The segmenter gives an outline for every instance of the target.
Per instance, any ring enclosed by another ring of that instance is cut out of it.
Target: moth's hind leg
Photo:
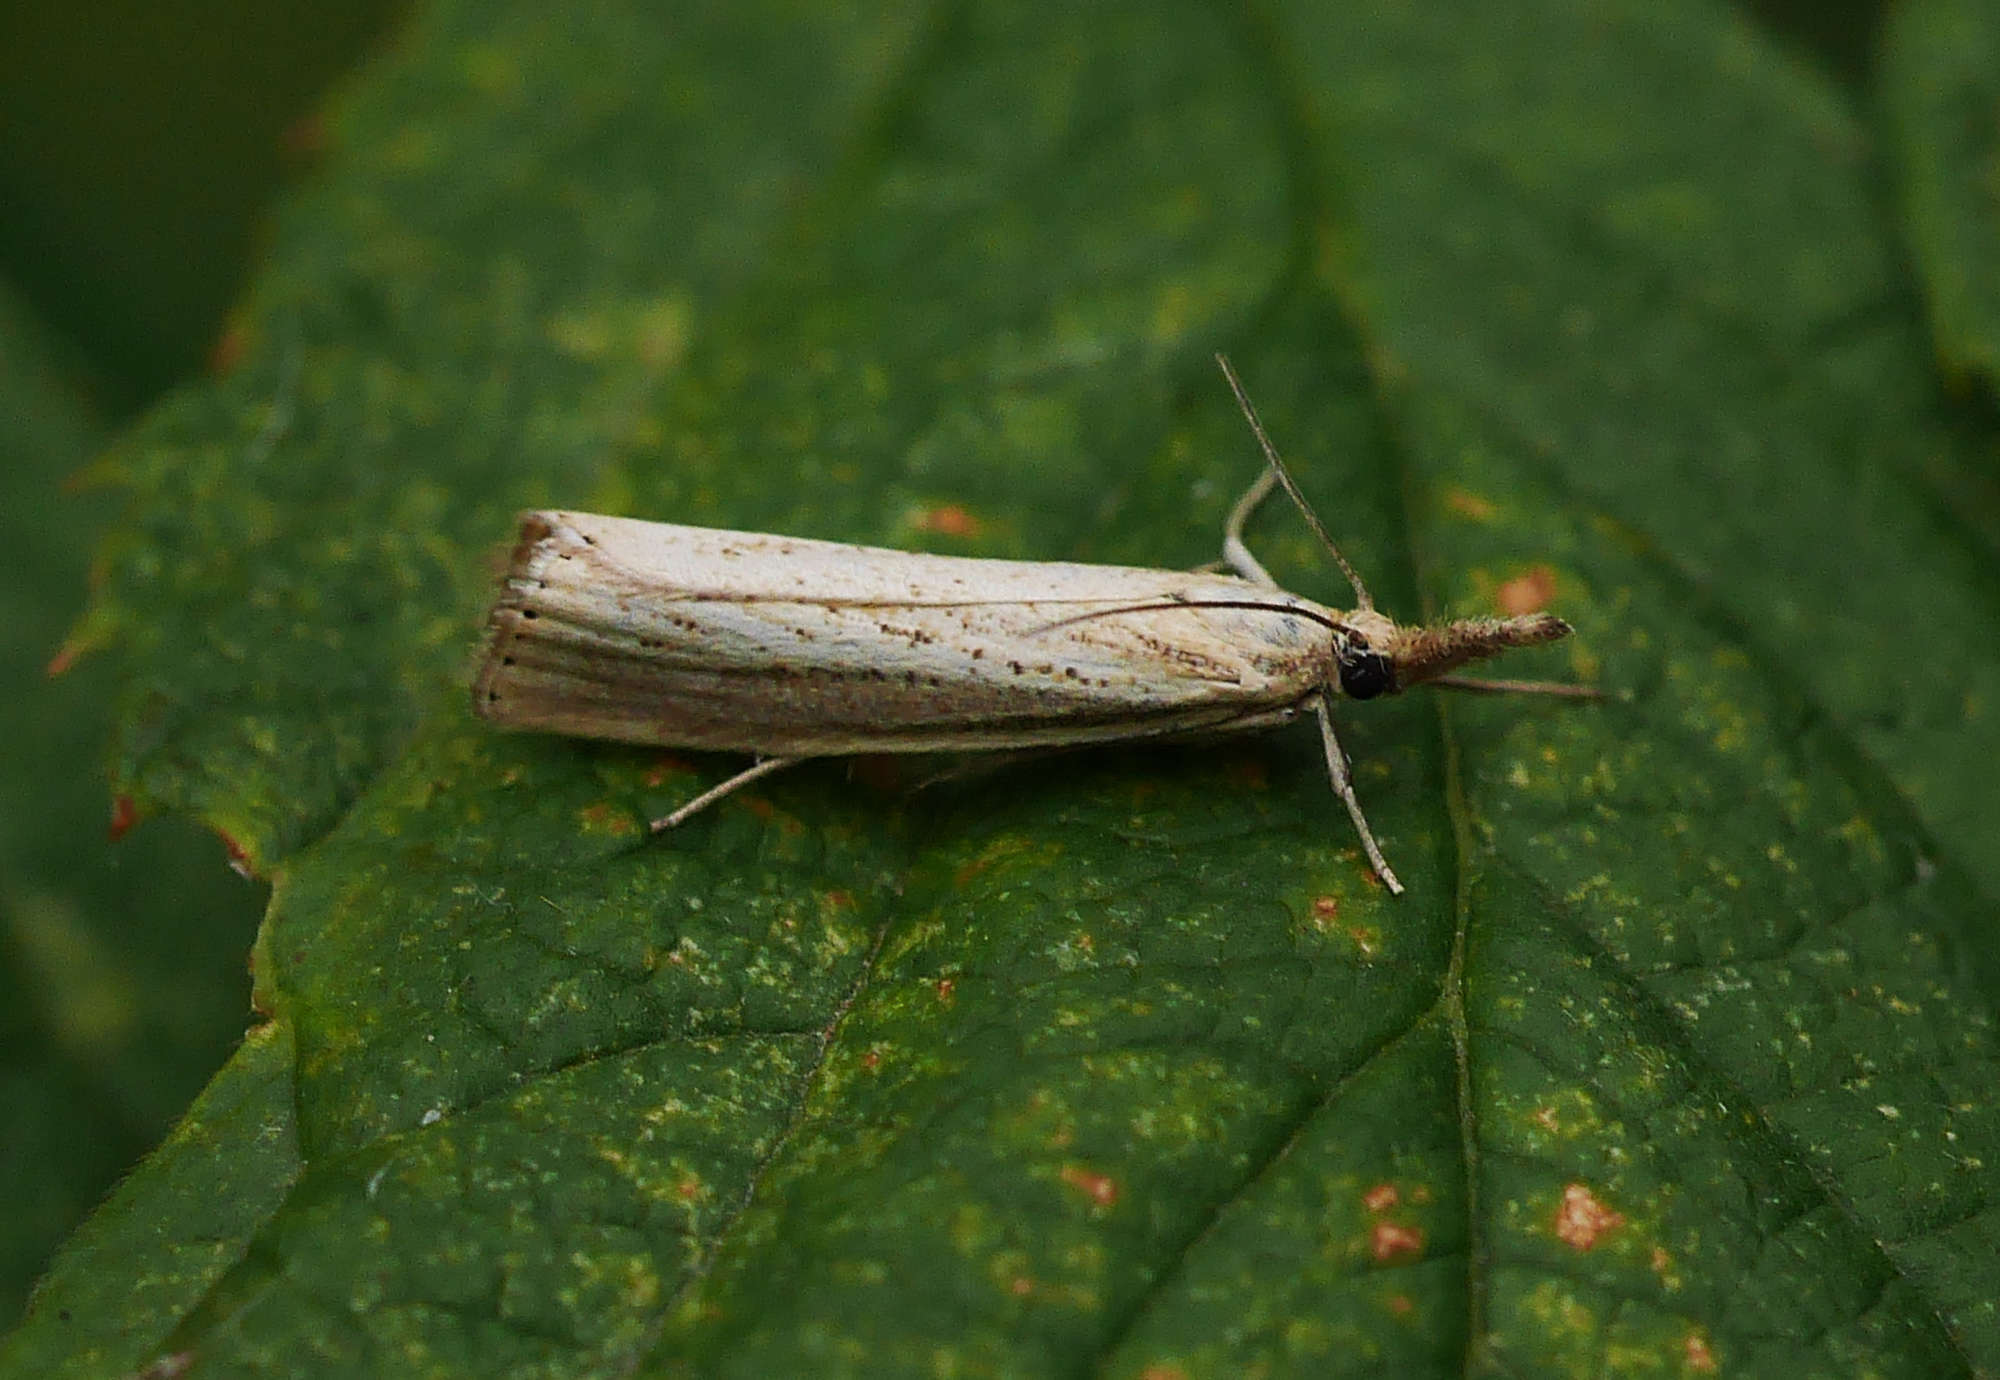
[[[801,757],[775,757],[765,759],[703,792],[665,816],[653,820],[649,826],[654,833],[676,827],[704,809],[746,785],[806,759]]]
[[[1345,806],[1359,837],[1371,867],[1391,894],[1401,894],[1404,889],[1383,856],[1354,793],[1345,755],[1338,742],[1334,727],[1333,702],[1331,693],[1323,693],[1316,708],[1332,787]]]

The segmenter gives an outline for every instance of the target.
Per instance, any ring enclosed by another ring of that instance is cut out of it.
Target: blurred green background
[[[231,873],[223,844],[185,821],[148,820],[113,845],[100,759],[118,667],[105,657],[50,680],[44,670],[82,602],[92,546],[118,501],[73,481],[105,439],[162,392],[213,367],[231,303],[256,268],[262,212],[289,178],[309,174],[317,147],[313,114],[327,89],[393,39],[403,8],[386,0],[339,6],[264,6],[233,1],[142,7],[89,0],[70,6],[0,7],[0,519],[17,574],[5,587],[0,659],[13,731],[0,737],[0,1093],[8,1112],[0,1168],[0,1326],[11,1325],[53,1247],[160,1137],[238,1040],[249,1017],[244,964],[266,889]],[[1769,3],[1750,6],[1804,58],[1865,93],[1880,4]]]
[[[10,730],[0,737],[0,1104],[6,1108],[0,1179],[0,1330],[12,1325],[54,1247],[173,1123],[241,1036],[249,1017],[245,961],[267,889],[232,873],[221,841],[185,820],[146,820],[114,844],[101,758],[118,669],[110,658],[89,659],[53,680],[44,671],[82,605],[92,546],[119,500],[75,482],[98,446],[156,395],[207,368],[232,300],[256,263],[261,209],[312,157],[311,115],[328,86],[392,37],[398,10],[388,3],[309,7],[200,3],[147,7],[88,0],[78,6],[0,6],[0,527],[12,570],[0,598],[0,669]]]

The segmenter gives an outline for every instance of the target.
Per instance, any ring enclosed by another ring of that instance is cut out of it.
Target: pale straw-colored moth
[[[742,786],[805,759],[856,754],[1017,750],[1248,731],[1316,715],[1330,777],[1375,872],[1391,892],[1402,891],[1359,806],[1334,726],[1336,697],[1364,700],[1422,685],[1591,696],[1584,686],[1460,678],[1454,668],[1504,650],[1565,637],[1570,625],[1547,613],[1403,627],[1379,612],[1288,474],[1227,360],[1217,357],[1268,463],[1227,519],[1222,562],[1235,574],[952,557],[559,511],[525,513],[473,695],[477,713],[500,726],[641,744],[755,754],[761,760],[652,823],[669,829]],[[1244,545],[1243,528],[1255,506],[1281,485],[1352,584],[1356,607],[1342,612],[1283,591]]]

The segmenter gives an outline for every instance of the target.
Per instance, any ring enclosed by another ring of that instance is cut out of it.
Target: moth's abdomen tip
[[[508,723],[513,716],[514,697],[511,692],[516,684],[518,656],[539,617],[535,609],[524,603],[514,581],[509,582],[488,614],[480,666],[471,686],[472,706],[476,715],[491,722]]]

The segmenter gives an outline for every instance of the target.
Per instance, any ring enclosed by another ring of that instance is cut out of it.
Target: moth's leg
[[[1540,694],[1558,697],[1598,700],[1606,698],[1605,692],[1593,686],[1570,683],[1506,679],[1493,679],[1452,675],[1437,676],[1425,683],[1447,688],[1483,693],[1511,693]]]
[[[1391,894],[1401,894],[1404,889],[1383,856],[1366,820],[1353,790],[1346,759],[1335,734],[1332,696],[1323,693],[1316,710],[1319,721],[1332,786],[1346,807],[1372,868]]]
[[[667,815],[652,821],[650,827],[654,833],[674,828],[716,801],[761,778],[806,759],[799,757],[775,757],[765,759],[727,779],[679,807]]]
[[[1244,578],[1277,589],[1277,582],[1249,551],[1243,539],[1243,529],[1250,515],[1278,484],[1275,470],[1266,469],[1236,503],[1225,524],[1224,563]]]

